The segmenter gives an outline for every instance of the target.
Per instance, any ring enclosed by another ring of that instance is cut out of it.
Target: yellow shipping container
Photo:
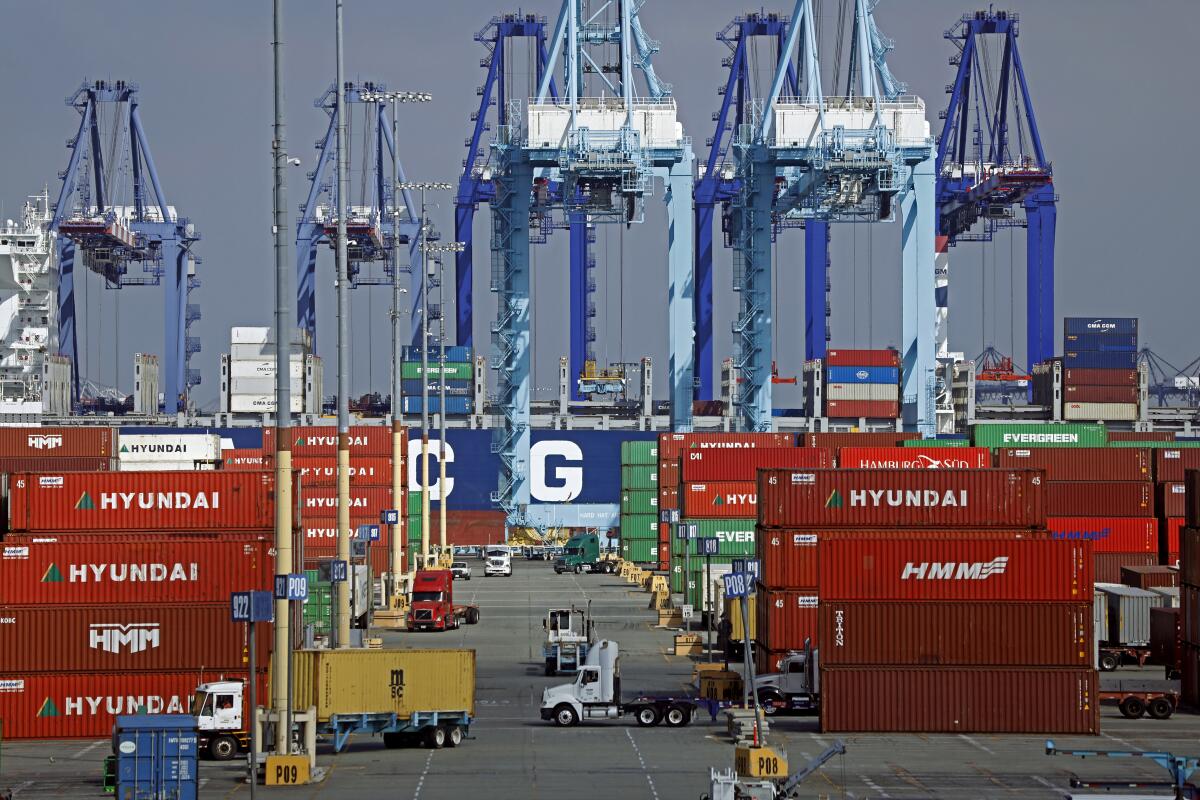
[[[744,630],[741,611],[741,600],[736,600],[726,601],[726,613],[731,624],[730,641],[741,642],[744,637]],[[756,595],[751,595],[748,599],[748,604],[751,640],[756,640]]]
[[[326,722],[335,714],[390,713],[405,717],[415,712],[467,712],[473,717],[475,713],[475,650],[369,650],[353,649],[349,650],[308,650],[295,652],[294,675],[296,704],[298,708],[316,707],[319,721]]]

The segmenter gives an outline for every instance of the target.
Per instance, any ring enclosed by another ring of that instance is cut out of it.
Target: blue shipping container
[[[195,717],[179,714],[117,716],[114,735],[117,760],[117,777],[116,798],[170,798],[174,800],[194,800],[197,796],[198,737]]]
[[[472,358],[471,348],[464,346],[446,346],[445,351],[445,357],[447,362],[470,362]],[[402,349],[402,361],[411,361],[416,362],[421,360],[421,347],[405,346]],[[432,346],[429,350],[429,359],[435,360],[439,357],[441,352],[439,348]]]
[[[471,397],[473,389],[473,382],[466,380],[447,380],[445,384],[447,396],[464,397]],[[407,397],[419,397],[422,392],[422,382],[418,379],[404,379],[401,386],[402,396]],[[439,391],[439,384],[435,381],[431,381],[428,385],[429,396],[436,396]]]
[[[1064,350],[1079,352],[1083,351],[1102,352],[1120,352],[1137,350],[1137,337],[1133,335],[1096,333],[1094,334],[1067,334],[1064,339]]]
[[[1137,336],[1139,318],[1101,317],[1076,318],[1068,317],[1064,319],[1064,335],[1091,334],[1108,334]]]
[[[446,401],[446,414],[467,415],[472,413],[473,409],[472,397],[453,397],[447,396]],[[403,410],[405,414],[411,414],[422,413],[422,397],[418,396],[403,396]],[[440,398],[436,396],[430,397],[429,409],[430,413],[436,413],[440,411]]]
[[[850,366],[831,366],[826,369],[826,383],[858,384],[890,384],[894,385],[899,383],[899,369],[895,367],[869,366],[858,367]]]
[[[1064,353],[1063,362],[1064,366],[1082,369],[1120,369],[1125,370],[1136,369],[1137,363],[1137,351],[1117,352],[1068,351]]]

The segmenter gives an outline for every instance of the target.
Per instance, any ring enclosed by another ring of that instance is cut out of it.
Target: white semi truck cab
[[[249,733],[244,725],[245,715],[245,689],[243,681],[218,681],[200,684],[197,688],[193,700],[192,715],[196,717],[199,734],[199,750],[207,753],[216,760],[230,760],[240,752],[249,750]]]
[[[818,652],[807,643],[804,650],[791,653],[782,660],[779,673],[760,674],[755,677],[755,688],[758,701],[764,712],[769,715],[782,711],[813,712],[819,710],[820,689]]]

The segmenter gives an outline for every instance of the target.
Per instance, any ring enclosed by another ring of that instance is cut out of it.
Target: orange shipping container
[[[95,426],[89,427],[0,427],[0,457],[65,457],[88,458],[112,457],[115,453],[114,440],[116,436],[116,428]]]

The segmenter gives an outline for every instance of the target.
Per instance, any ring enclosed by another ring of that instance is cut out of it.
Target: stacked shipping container
[[[1200,469],[1189,469],[1184,472],[1185,496],[1185,524],[1180,533],[1179,577],[1180,585],[1180,638],[1178,658],[1181,675],[1181,689],[1182,701],[1193,708],[1200,707]],[[1174,478],[1174,472],[1168,474]]]
[[[660,562],[658,532],[659,519],[658,468],[658,442],[631,440],[622,443],[621,449],[620,551],[621,557],[632,562],[657,568]]]
[[[900,410],[899,399],[900,362],[898,351],[893,350],[846,350],[832,349],[827,351],[824,361],[824,416],[835,419],[881,418],[896,419]]]
[[[441,392],[444,384],[446,415],[467,415],[473,412],[473,360],[471,348],[463,346],[447,346],[443,351],[438,348],[431,348],[426,358],[428,373],[423,375],[421,347],[404,347],[402,354],[402,406],[404,414],[421,414],[423,382],[428,393],[430,413],[438,413],[441,409]],[[439,363],[444,354],[445,363]]]
[[[1064,354],[1062,360],[1062,418],[1066,420],[1113,420],[1132,421],[1138,419],[1139,389],[1137,376],[1138,322],[1137,318],[1064,318]]]

